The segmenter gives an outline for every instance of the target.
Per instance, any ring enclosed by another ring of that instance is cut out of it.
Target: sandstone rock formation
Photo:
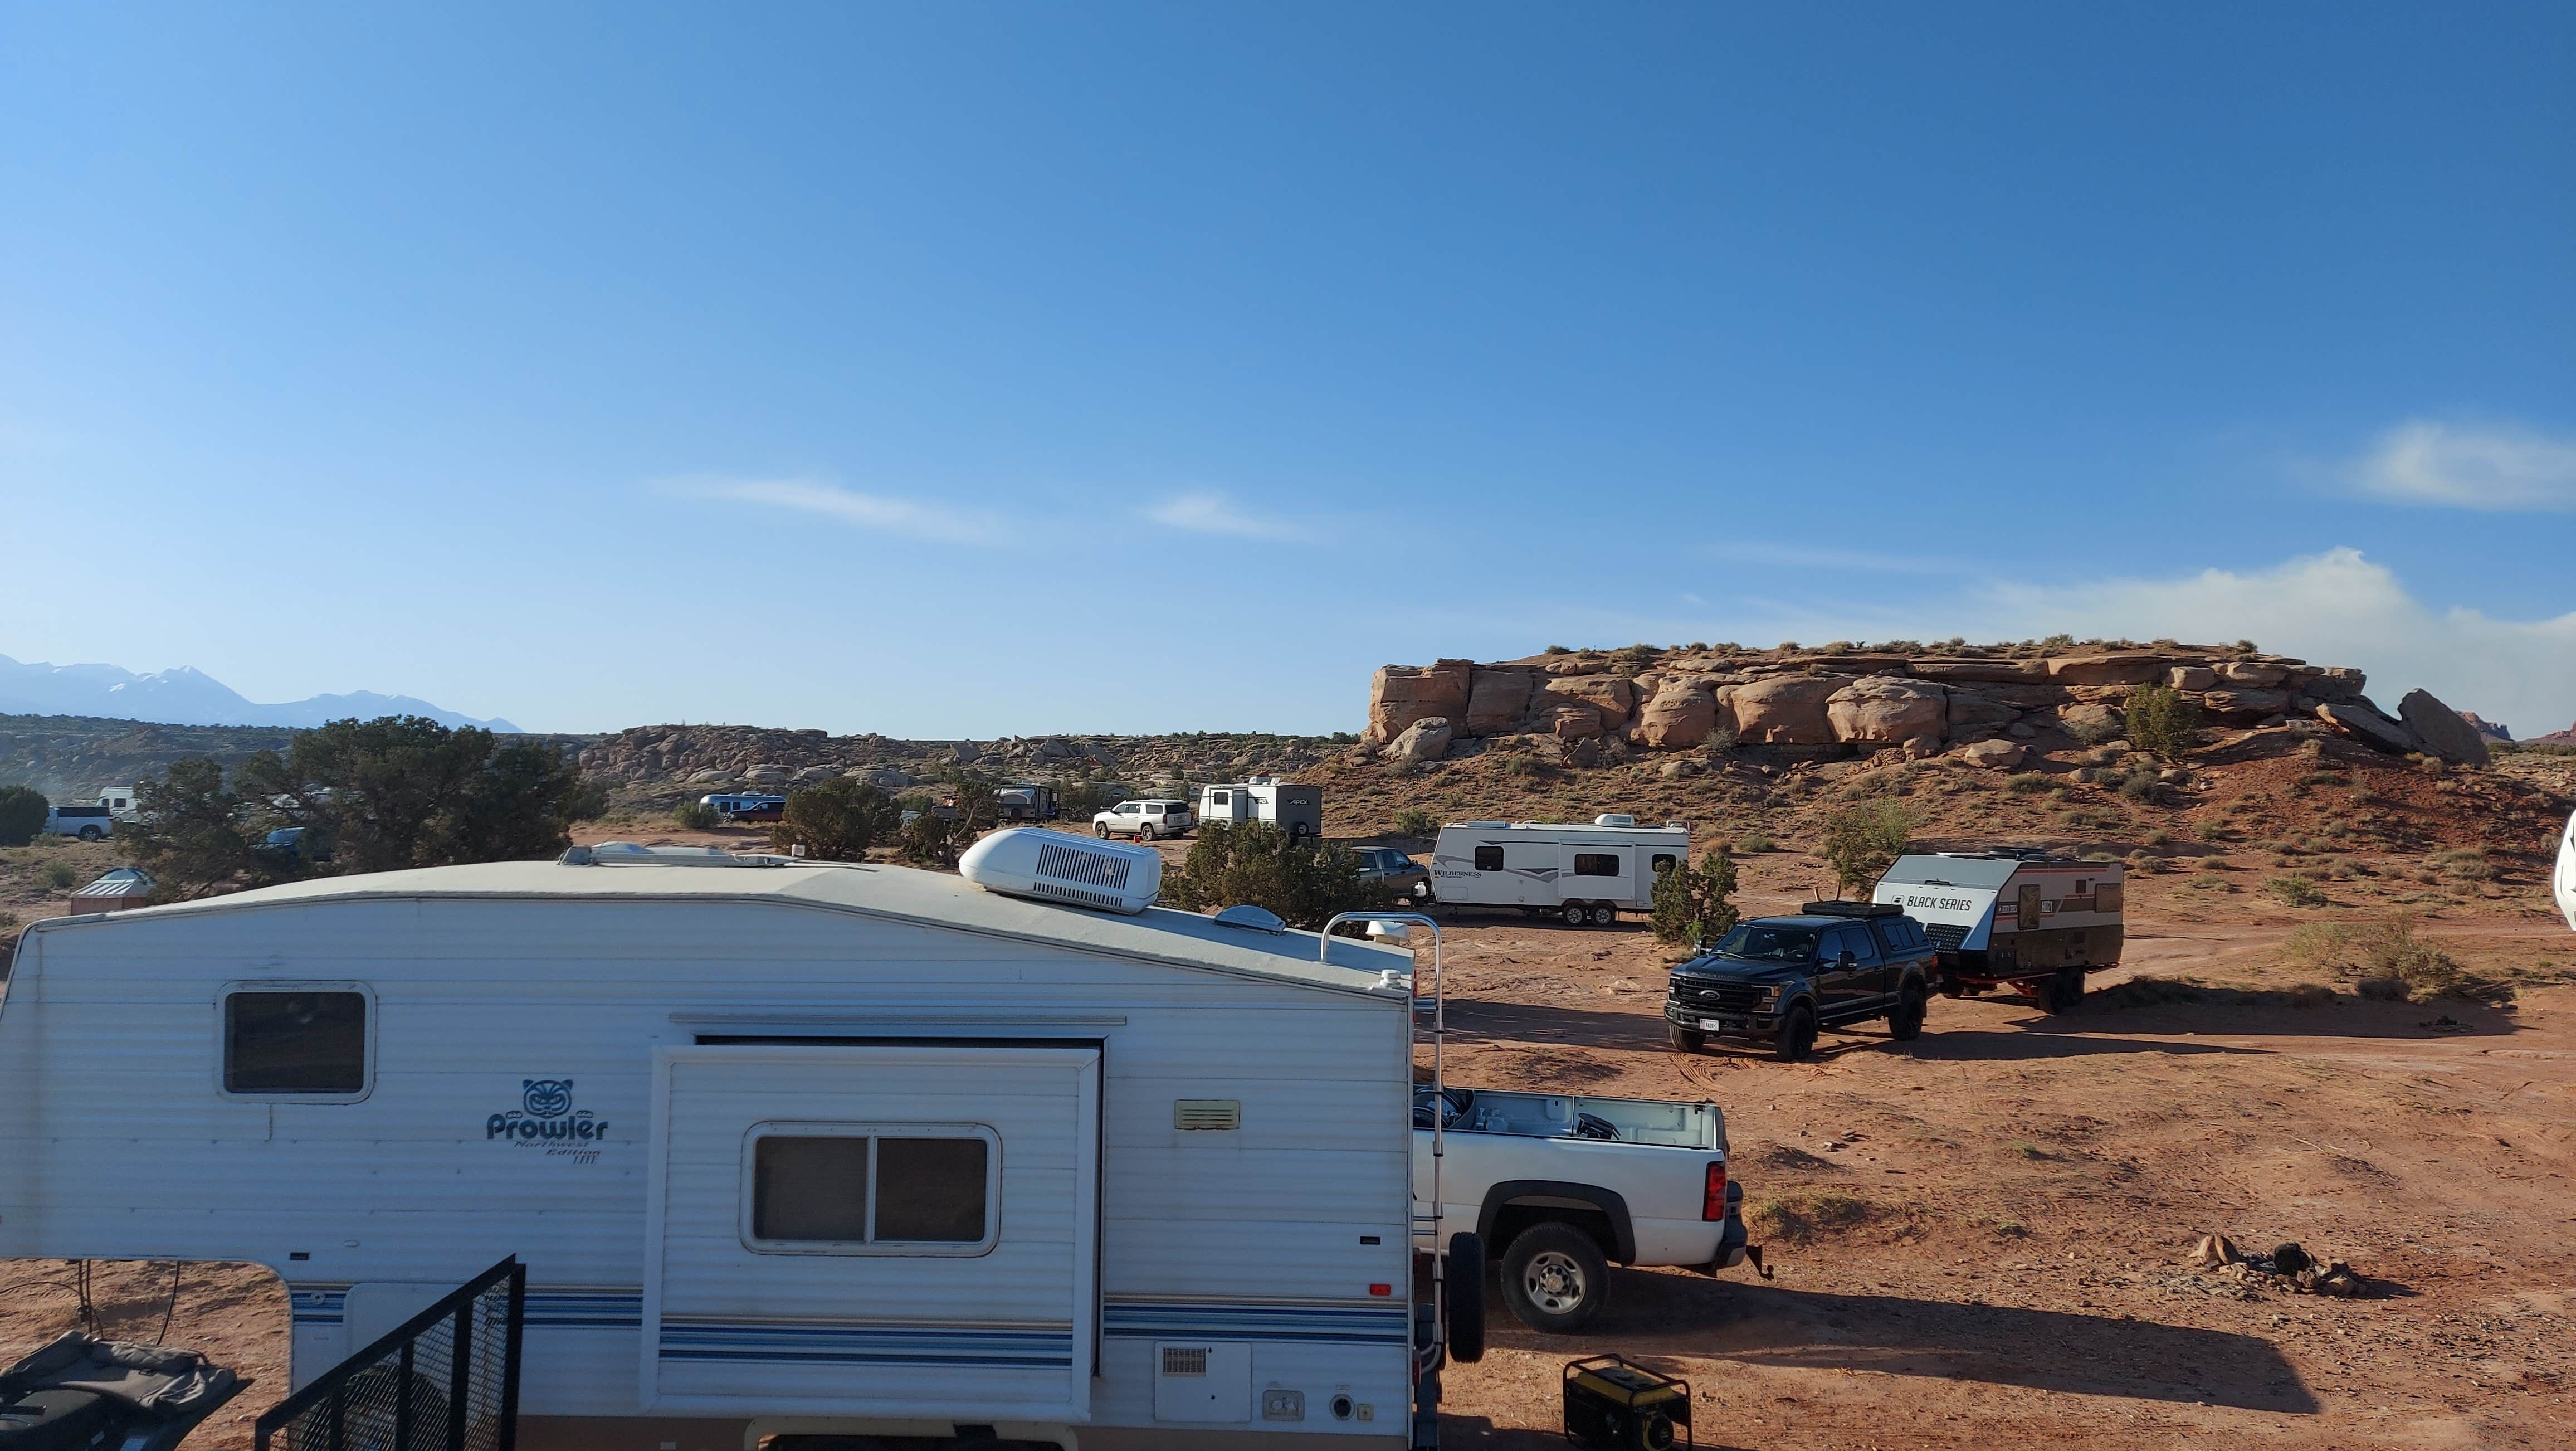
[[[2390,751],[2425,751],[2437,734],[2449,759],[2480,761],[2476,726],[2432,701],[2400,722],[2366,700],[2364,673],[2236,647],[2112,644],[2050,651],[2032,646],[1967,647],[1955,642],[1942,651],[1900,646],[1748,651],[1733,646],[1556,653],[1513,661],[1382,667],[1373,681],[1362,749],[1385,748],[1424,720],[1444,721],[1443,754],[1459,743],[1514,737],[1544,740],[1566,760],[1616,756],[1622,748],[1684,753],[1733,744],[1817,757],[1893,750],[1914,758],[1998,742],[2043,750],[2071,735],[2096,742],[2120,733],[2129,694],[2150,683],[2180,691],[2200,703],[2210,724],[2221,729],[2317,728],[2316,721]],[[1401,758],[1426,760],[1431,731]],[[1979,761],[1993,764],[2012,754],[2002,749],[1980,752]],[[2458,731],[2444,736],[2443,720],[2458,721]]]

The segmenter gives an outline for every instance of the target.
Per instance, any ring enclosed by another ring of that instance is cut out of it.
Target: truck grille
[[[1936,948],[1946,951],[1958,951],[1968,932],[1967,927],[1951,924],[1927,923],[1922,926]]]
[[[1751,1011],[1760,1000],[1761,990],[1754,985],[1737,983],[1695,984],[1676,982],[1672,988],[1672,1000],[1678,1003],[1733,1012]]]

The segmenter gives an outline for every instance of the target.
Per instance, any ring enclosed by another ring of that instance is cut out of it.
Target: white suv
[[[1092,819],[1096,835],[1104,838],[1123,833],[1147,842],[1164,835],[1185,835],[1196,826],[1195,816],[1190,804],[1177,800],[1123,801],[1095,815]]]

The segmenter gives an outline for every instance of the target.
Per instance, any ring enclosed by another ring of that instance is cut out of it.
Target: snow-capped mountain
[[[477,720],[410,696],[390,696],[367,691],[319,695],[291,703],[255,704],[213,678],[187,666],[142,675],[112,665],[25,663],[0,655],[0,714],[77,715],[177,724],[312,727],[333,719],[409,714],[431,718],[449,726],[476,726],[499,732],[517,732],[518,727],[501,719]]]

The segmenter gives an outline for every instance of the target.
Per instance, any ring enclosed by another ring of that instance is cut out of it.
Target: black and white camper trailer
[[[676,849],[577,848],[564,859],[323,878],[191,903],[40,922],[26,933],[0,1011],[0,1255],[243,1260],[273,1266],[292,1298],[294,1378],[301,1384],[504,1254],[527,1264],[523,1446],[634,1451],[742,1451],[767,1434],[915,1436],[1112,1448],[1279,1447],[1309,1436],[1404,1448],[1418,1371],[1411,1243],[1412,954],[1369,943],[1152,908],[1161,859],[1151,850],[1020,829],[979,842],[960,876]]]
[[[1319,837],[1322,825],[1321,787],[1280,782],[1274,777],[1255,776],[1246,781],[1202,786],[1199,796],[1196,819],[1202,824],[1213,823],[1236,825],[1258,822],[1269,823],[1295,837]]]
[[[1999,985],[2036,998],[2053,1011],[2071,1008],[2082,996],[2086,974],[2119,965],[2124,943],[2124,868],[2120,862],[2079,861],[2034,850],[2000,849],[1982,852],[1949,852],[1901,856],[1878,881],[1872,901],[1897,905],[1922,925],[1938,949],[1942,992],[1977,994]]]

